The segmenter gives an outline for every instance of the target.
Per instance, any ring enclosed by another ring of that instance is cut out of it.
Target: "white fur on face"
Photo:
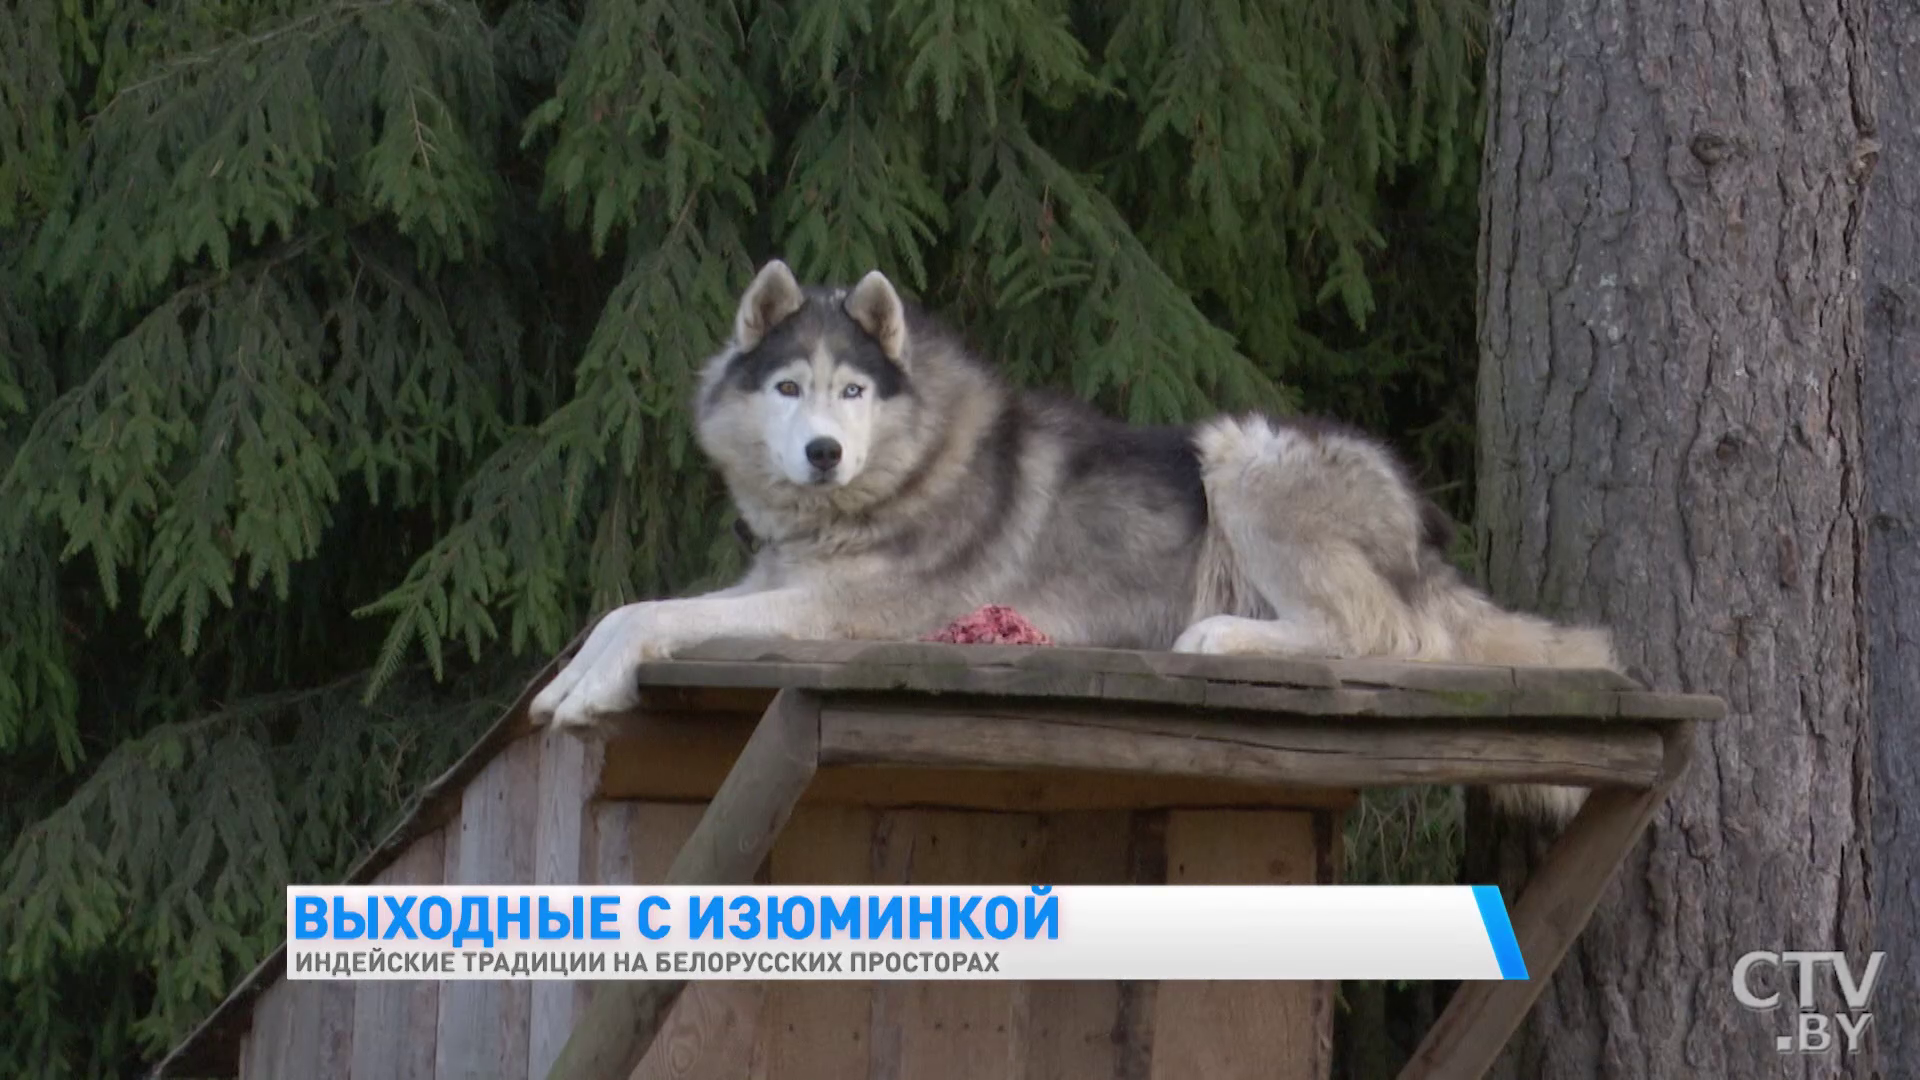
[[[760,428],[777,471],[794,485],[836,487],[850,483],[863,469],[872,443],[874,390],[870,379],[856,369],[837,364],[827,348],[819,346],[808,358],[787,364],[774,372],[753,400]],[[835,440],[841,448],[840,462],[830,473],[822,474],[808,460],[806,447],[821,437]]]

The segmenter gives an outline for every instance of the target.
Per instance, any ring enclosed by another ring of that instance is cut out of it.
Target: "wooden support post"
[[[802,691],[783,690],[776,696],[668,872],[666,885],[748,884],[763,863],[813,777],[818,764],[819,708],[817,699]],[[684,980],[601,982],[547,1075],[548,1080],[627,1080],[646,1053],[666,1015],[686,985]]]
[[[1694,729],[1689,721],[1670,724],[1663,733],[1665,756],[1659,780],[1648,790],[1596,789],[1550,850],[1514,905],[1511,922],[1529,973],[1529,979],[1463,982],[1400,1075],[1398,1080],[1478,1080],[1486,1074],[1590,918],[1608,882],[1642,836],[1653,815],[1683,773],[1693,751]]]

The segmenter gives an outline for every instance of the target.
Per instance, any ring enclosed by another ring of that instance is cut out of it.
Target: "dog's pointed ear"
[[[804,297],[799,284],[789,267],[782,260],[774,259],[763,266],[743,295],[736,314],[734,334],[735,347],[742,352],[750,351],[777,325],[798,310],[804,304]]]
[[[907,336],[904,307],[900,298],[888,279],[877,269],[865,275],[848,295],[844,303],[845,310],[881,347],[884,354],[896,363],[903,364],[907,345]]]

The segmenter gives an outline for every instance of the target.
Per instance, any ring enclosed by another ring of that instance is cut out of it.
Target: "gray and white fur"
[[[987,603],[1008,603],[1059,644],[1226,654],[1364,656],[1473,663],[1618,669],[1609,633],[1503,610],[1464,580],[1445,558],[1451,527],[1382,444],[1336,423],[1256,416],[1220,417],[1190,428],[1139,428],[1115,421],[1073,399],[1012,388],[874,271],[850,289],[803,288],[782,261],[762,268],[740,301],[731,341],[705,364],[695,405],[698,442],[720,471],[758,550],[750,571],[736,586],[704,596],[633,603],[609,613],[531,707],[535,722],[582,728],[637,704],[632,666],[709,638],[732,636],[893,640],[918,638]],[[1495,788],[1495,801],[1512,811],[1564,819],[1581,803],[1580,788]]]

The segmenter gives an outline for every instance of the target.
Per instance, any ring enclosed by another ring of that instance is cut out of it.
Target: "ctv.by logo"
[[[1793,996],[1798,1008],[1795,1031],[1775,1038],[1778,1052],[1821,1053],[1833,1048],[1835,1040],[1831,1029],[1837,1026],[1845,1041],[1845,1051],[1850,1054],[1859,1052],[1861,1037],[1873,1018],[1867,1007],[1885,953],[1871,952],[1864,972],[1857,979],[1846,956],[1838,952],[1789,951],[1778,953],[1756,950],[1740,957],[1732,971],[1732,989],[1737,1000],[1752,1011],[1771,1011],[1781,1004],[1778,990],[1763,997],[1754,993],[1750,980],[1753,968],[1762,964],[1780,968],[1791,965],[1798,968],[1797,991]],[[1830,966],[1848,1010],[1829,1015],[1818,1011],[1814,986],[1815,974],[1824,965]]]

